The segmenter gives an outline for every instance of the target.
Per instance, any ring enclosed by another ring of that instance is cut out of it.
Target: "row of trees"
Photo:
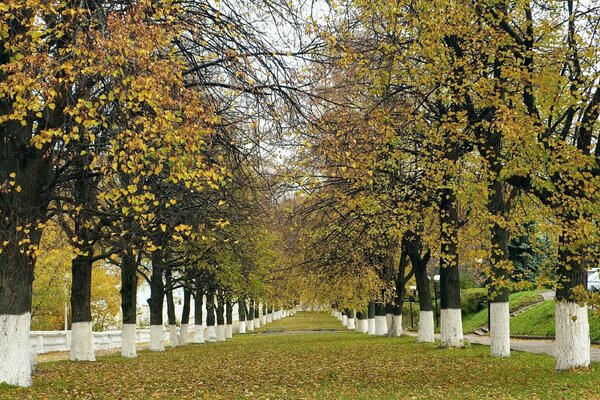
[[[294,75],[283,59],[308,52],[314,44],[294,43],[296,50],[275,48],[265,27],[274,20],[282,24],[289,13],[289,4],[269,1],[261,5],[228,1],[131,1],[94,0],[83,2],[12,1],[0,5],[0,244],[0,382],[24,386],[31,384],[29,333],[32,308],[32,284],[40,247],[41,235],[52,235],[48,227],[60,226],[70,250],[71,359],[93,361],[91,292],[94,265],[112,264],[120,268],[124,356],[135,356],[136,293],[140,277],[148,282],[152,292],[149,300],[152,349],[162,348],[163,302],[167,303],[169,326],[175,324],[172,290],[184,287],[187,315],[192,295],[197,305],[206,298],[210,319],[229,316],[233,302],[249,300],[251,315],[253,301],[280,307],[291,298],[281,290],[287,282],[270,276],[276,265],[278,234],[269,227],[275,222],[264,213],[273,207],[269,192],[270,182],[263,177],[272,160],[262,155],[267,137],[282,127],[275,109],[282,103],[294,108],[294,91],[284,90]]]
[[[589,366],[589,330],[587,305],[596,301],[586,290],[587,270],[599,262],[600,150],[599,140],[600,86],[598,27],[599,6],[571,1],[385,1],[355,1],[337,8],[339,14],[320,30],[329,45],[327,64],[313,72],[325,82],[319,89],[322,99],[315,107],[321,114],[313,126],[301,133],[303,149],[298,155],[297,195],[288,205],[299,218],[294,235],[304,252],[297,261],[309,266],[307,275],[346,290],[328,291],[328,301],[340,309],[356,309],[374,316],[376,331],[400,334],[400,314],[407,280],[415,278],[421,310],[419,332],[420,341],[433,341],[433,312],[427,264],[439,266],[441,297],[441,341],[443,346],[463,346],[459,266],[476,268],[486,279],[491,305],[491,355],[502,357],[510,355],[508,292],[531,281],[508,257],[511,238],[527,236],[532,225],[551,242],[541,243],[538,249],[557,249],[545,259],[552,263],[556,295],[557,370]],[[385,314],[392,316],[390,327],[386,328]]]

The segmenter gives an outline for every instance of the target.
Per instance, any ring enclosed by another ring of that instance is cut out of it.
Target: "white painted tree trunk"
[[[122,328],[121,347],[121,353],[122,357],[127,358],[133,358],[137,357],[136,342],[136,324],[123,324]]]
[[[265,314],[261,314],[260,317],[260,324],[262,325],[266,325],[267,321],[266,316]]]
[[[391,313],[386,313],[386,325],[388,329],[387,330],[387,334],[390,336],[392,336],[391,331],[392,331],[393,323],[393,314]]]
[[[32,363],[29,336],[31,317],[30,313],[19,315],[0,315],[0,382],[9,384],[10,385],[27,387],[31,385]]]
[[[375,318],[369,318],[367,323],[368,327],[368,334],[371,335],[375,335],[376,331],[376,327]]]
[[[184,346],[188,344],[189,326],[188,324],[181,324],[180,329],[179,341],[179,345]]]
[[[588,318],[587,305],[581,306],[576,302],[558,301],[555,306],[556,344],[557,349],[555,370],[564,370],[581,367],[588,368],[590,363],[590,347],[589,324]]]
[[[255,318],[254,321],[254,327],[255,329],[259,329],[260,327],[260,320],[259,318]]]
[[[375,335],[382,336],[383,336],[387,335],[388,331],[386,316],[382,316],[376,315],[375,318]]]
[[[434,329],[434,315],[433,311],[420,311],[419,318],[418,336],[417,339],[418,342],[435,342]]]
[[[217,325],[216,330],[217,341],[222,342],[226,341],[225,329],[225,325]]]
[[[254,331],[254,320],[247,320],[249,321],[245,321],[247,322],[246,327],[247,331]]]
[[[368,331],[368,320],[366,319],[358,319],[357,324],[357,328],[356,330],[361,333],[367,333]]]
[[[273,320],[273,315],[272,313],[268,313],[267,316],[267,323],[271,323]]]
[[[506,357],[510,356],[510,325],[509,302],[490,302],[490,341],[491,355],[495,357]]]
[[[206,330],[207,334],[206,341],[209,342],[215,342],[218,340],[217,335],[216,329],[214,325],[209,325]]]
[[[396,337],[401,336],[403,333],[402,320],[402,315],[392,315],[392,321],[391,326],[389,330],[389,336]]]
[[[343,326],[347,326],[348,322],[348,318],[347,315],[343,315],[341,321],[341,322]]]
[[[70,354],[70,360],[75,361],[95,361],[95,356],[93,344],[92,326],[93,322],[89,321],[87,322],[78,322],[72,324]]]
[[[194,338],[194,343],[198,343],[201,344],[205,343],[204,334],[204,326],[202,325],[197,324],[195,325]]]
[[[456,347],[464,347],[464,340],[462,326],[462,322],[461,309],[441,309],[441,317],[440,326],[441,324],[440,334],[441,346]]]
[[[169,325],[169,342],[171,347],[177,347],[179,344],[179,337],[177,331],[177,326],[175,325]]]
[[[150,325],[150,350],[160,352],[164,351],[164,334],[162,325]]]
[[[240,321],[239,323],[238,332],[241,334],[245,334],[246,332],[246,321]]]
[[[347,326],[346,324],[347,329],[351,330],[355,330],[356,329],[355,320],[354,318],[348,318],[347,321]]]
[[[226,327],[225,335],[226,339],[232,338],[233,330],[233,325],[231,324],[227,324]]]

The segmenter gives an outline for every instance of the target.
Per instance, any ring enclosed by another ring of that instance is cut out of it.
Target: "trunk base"
[[[347,321],[347,326],[346,324],[347,329],[351,330],[355,330],[356,329],[355,318],[348,318]]]
[[[133,358],[137,357],[136,342],[136,324],[123,324],[122,328],[121,347],[121,356],[125,358]]]
[[[492,302],[490,305],[490,329],[491,355],[495,357],[510,357],[510,325],[509,302]]]
[[[418,336],[417,339],[418,342],[424,342],[429,343],[435,342],[434,329],[434,315],[433,311],[420,311],[419,318]]]
[[[195,325],[194,336],[194,343],[203,344],[205,343],[204,336],[204,329],[203,325]]]
[[[375,318],[375,335],[380,336],[386,336],[388,333],[387,321],[386,316],[382,315],[376,315]]]
[[[394,337],[398,337],[402,335],[403,334],[402,319],[402,315],[393,315],[392,317],[392,321],[391,326],[389,330],[389,336]]]
[[[555,368],[560,371],[575,368],[585,368],[589,367],[590,361],[590,342],[587,306],[580,307],[578,303],[572,302],[556,302],[556,313],[555,321],[556,327],[556,343],[557,347],[556,362]]]
[[[232,338],[233,330],[233,325],[231,324],[227,324],[226,327],[225,331],[225,335],[226,339]]]
[[[208,327],[207,325],[206,334],[207,334],[206,341],[209,342],[216,342],[218,341],[217,334],[215,326],[213,326],[209,325]]]
[[[173,347],[177,347],[179,344],[179,337],[177,331],[177,326],[175,325],[169,325],[169,338],[170,346]]]
[[[184,346],[188,344],[189,326],[188,324],[181,324],[180,328],[179,343],[180,346]]]
[[[32,356],[29,335],[31,321],[31,317],[30,313],[19,315],[13,315],[5,314],[0,316],[0,383],[6,383],[10,385],[26,387],[31,385],[32,381],[31,377],[32,371]]]
[[[376,327],[375,318],[369,318],[367,323],[368,329],[367,331],[369,335],[375,335],[376,331]]]
[[[217,325],[216,330],[216,334],[217,340],[218,342],[222,342],[226,341],[225,330],[225,325]]]
[[[70,354],[70,361],[95,361],[95,356],[93,342],[92,327],[93,323],[89,321],[87,322],[77,322],[72,324]]]
[[[239,322],[238,333],[243,334],[247,333],[246,332],[246,321],[241,321]]]
[[[164,344],[164,340],[163,325],[150,325],[150,350],[152,351],[161,352],[165,350]]]
[[[440,338],[442,347],[464,347],[464,340],[462,326],[462,320],[461,309],[441,309],[441,333]]]

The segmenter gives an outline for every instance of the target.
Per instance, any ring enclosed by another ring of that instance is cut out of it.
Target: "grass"
[[[330,314],[325,312],[302,312],[297,314],[293,317],[290,317],[271,322],[267,325],[263,325],[256,331],[261,332],[269,330],[277,331],[282,329],[286,331],[331,330],[343,330],[344,328],[338,320],[330,316]]]
[[[553,372],[554,362],[552,357],[516,352],[508,359],[491,359],[488,347],[476,346],[465,349],[440,349],[434,344],[418,344],[413,337],[391,338],[344,332],[331,334],[263,335],[237,335],[228,342],[167,349],[164,353],[140,352],[137,359],[123,359],[116,355],[103,357],[93,363],[54,362],[39,364],[33,388],[12,388],[0,386],[0,399],[244,399],[476,399],[487,398],[510,399],[600,399],[597,383],[600,379],[600,364],[595,364],[588,370],[560,373]],[[308,321],[329,319],[332,325],[340,323],[325,314],[299,314],[281,321],[281,325],[311,328]]]
[[[525,291],[516,293],[510,294],[509,299],[509,310],[512,312],[524,307],[541,301],[542,299],[538,291]],[[488,309],[486,306],[484,309],[472,314],[463,316],[463,330],[465,333],[469,333],[482,326],[488,324]],[[511,321],[515,318],[515,316]]]
[[[554,300],[549,300],[543,302],[536,306],[516,316],[511,319],[511,334],[516,335],[555,336],[555,304]],[[590,333],[590,337],[592,341],[600,341],[600,316],[591,312],[589,313]]]

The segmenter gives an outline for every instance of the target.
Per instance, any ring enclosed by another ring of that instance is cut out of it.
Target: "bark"
[[[137,320],[137,265],[136,261],[133,257],[131,251],[127,251],[122,255],[121,270],[121,287],[120,291],[121,295],[121,306],[123,318],[123,324],[136,324]]]
[[[181,324],[189,324],[190,307],[191,299],[191,292],[188,288],[184,288],[184,293],[183,306],[181,320]]]
[[[458,257],[458,215],[456,207],[457,200],[455,192],[451,189],[441,189],[440,214],[440,223],[441,227],[440,231],[441,247],[442,253],[440,259],[440,291],[441,309],[461,309]]]
[[[241,298],[238,302],[238,307],[239,321],[245,321],[246,319],[246,309],[245,300],[241,300]]]
[[[202,308],[203,304],[204,289],[197,284],[195,289],[194,298],[194,303],[195,325],[203,325],[203,312]]]
[[[227,301],[226,304],[226,324],[228,325],[232,325],[233,323],[233,304],[231,301]]]
[[[152,271],[150,283],[151,295],[148,301],[150,313],[150,325],[158,325],[162,326],[163,322],[163,313],[164,291],[163,275],[164,267],[161,250],[157,250],[151,255],[152,263]]]
[[[207,316],[206,317],[206,325],[209,326],[214,326],[216,321],[215,318],[215,300],[214,291],[212,290],[207,290],[206,295],[207,300],[206,307]]]
[[[224,325],[225,323],[224,313],[225,309],[225,303],[223,295],[219,293],[216,297],[217,301],[216,314],[216,321],[217,325]]]
[[[368,319],[376,318],[375,317],[376,313],[376,307],[375,302],[371,301],[368,305]]]
[[[176,320],[175,307],[172,288],[173,286],[172,272],[170,268],[166,268],[165,271],[166,290],[165,292],[167,303],[167,309],[168,325],[176,325]]]

